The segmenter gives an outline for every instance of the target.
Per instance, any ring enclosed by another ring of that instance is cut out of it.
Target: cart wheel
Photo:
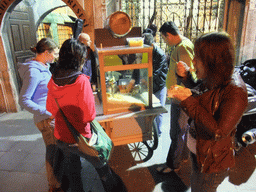
[[[135,142],[137,143],[132,143],[128,144],[128,146],[134,159],[134,161],[139,163],[148,161],[152,156],[153,154],[153,150],[142,142]]]
[[[153,129],[152,136],[152,140],[143,141],[143,143],[153,150],[157,149],[159,140],[158,137],[158,132],[157,125],[154,119],[153,124]]]

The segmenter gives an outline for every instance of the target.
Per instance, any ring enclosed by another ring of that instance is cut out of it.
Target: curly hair
[[[195,40],[194,47],[195,54],[202,62],[205,68],[206,76],[206,81],[208,85],[212,85],[214,86],[219,85],[225,81],[231,78],[234,68],[235,53],[233,45],[230,37],[228,33],[224,32],[211,32],[202,35]]]
[[[86,56],[87,56],[86,46],[77,40],[72,38],[73,39],[69,39],[64,42],[60,49],[59,55],[58,66],[59,69],[69,69],[78,70],[82,64],[84,64]]]

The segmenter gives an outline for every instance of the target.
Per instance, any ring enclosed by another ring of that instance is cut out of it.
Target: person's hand
[[[190,67],[184,62],[183,61],[179,61],[177,64],[176,69],[177,76],[178,75],[181,77],[186,77],[188,72],[190,71]]]
[[[135,80],[133,78],[125,88],[127,93],[131,92],[131,91],[133,88],[135,84]]]
[[[96,90],[97,89],[95,84],[90,85],[92,86],[92,89],[94,93]]]
[[[44,127],[46,127],[53,132],[55,125],[55,120],[54,116],[52,116],[44,120],[43,121]]]
[[[167,90],[167,93],[168,97],[173,98],[179,101],[182,101],[186,99],[192,95],[192,93],[190,89],[177,85],[173,85],[172,87],[171,85],[171,88]]]
[[[146,80],[145,79],[141,79],[141,86],[145,89],[147,89],[148,84]]]

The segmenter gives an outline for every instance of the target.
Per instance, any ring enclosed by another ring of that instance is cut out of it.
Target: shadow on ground
[[[134,159],[128,146],[127,145],[123,146],[117,146],[114,151],[110,164],[115,173],[120,176],[124,184],[129,192],[149,192],[153,191],[158,192],[158,191],[169,192],[184,192],[189,190],[190,184],[191,163],[189,159],[181,165],[181,169],[177,172],[172,172],[166,175],[159,174],[155,169],[160,165],[155,162],[150,165],[142,163],[137,163]],[[246,183],[254,171],[256,166],[256,163],[254,155],[256,154],[256,143],[240,150],[237,154],[237,166],[230,171],[229,182],[235,185],[241,185],[242,183]]]
[[[160,191],[156,190],[156,186],[161,191],[184,192],[188,189],[187,184],[189,187],[189,183],[190,167],[189,162],[183,164],[181,170],[177,173],[173,172],[166,175],[160,174],[156,171],[156,167],[160,164],[153,163],[155,164],[145,166],[145,164],[134,160],[134,159],[128,146],[124,145],[125,146],[119,146],[115,147],[113,154],[111,158],[110,165],[115,173],[119,175],[126,187],[129,192],[140,192]]]

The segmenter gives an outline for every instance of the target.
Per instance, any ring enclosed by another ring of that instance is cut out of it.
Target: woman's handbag
[[[233,184],[238,186],[242,184],[247,182],[252,175],[255,170],[256,164],[256,163],[253,151],[254,152],[255,145],[254,144],[246,147],[241,147],[240,150],[235,152],[235,167],[231,168],[229,171],[229,182]]]
[[[91,127],[92,134],[92,138],[96,138],[96,140],[93,145],[89,145],[90,141],[78,132],[72,124],[70,123],[62,110],[59,105],[57,99],[55,99],[56,103],[63,118],[66,123],[67,126],[77,142],[79,151],[83,153],[83,157],[85,157],[88,161],[92,163],[94,167],[99,168],[103,167],[109,160],[114,146],[112,141],[106,133],[101,125],[95,120],[94,120],[90,123]],[[97,137],[94,136],[96,135]]]

